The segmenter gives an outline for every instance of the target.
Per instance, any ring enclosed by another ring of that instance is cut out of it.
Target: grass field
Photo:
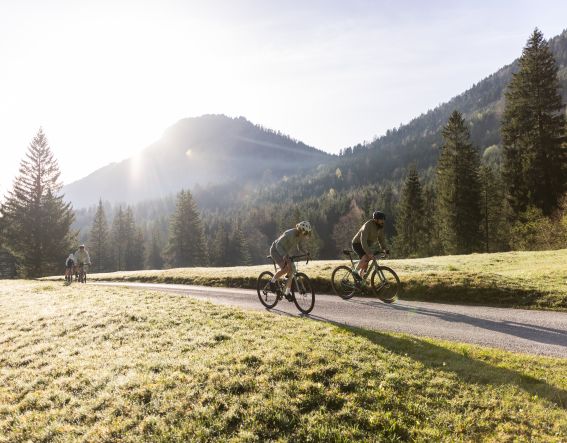
[[[397,271],[403,284],[402,299],[441,302],[558,310],[567,310],[567,249],[555,251],[531,252],[517,252],[434,257],[422,259],[390,260],[383,262]],[[179,283],[213,286],[255,288],[257,275],[262,271],[270,268],[269,264],[262,266],[223,268],[185,268],[160,271],[138,271],[89,275],[89,279],[101,280]],[[311,277],[317,291],[331,293],[330,277],[333,269],[344,261],[316,261],[300,268]]]
[[[567,437],[567,359],[542,358],[429,339],[345,328],[317,321],[251,312],[195,301],[185,296],[120,288],[107,288],[84,285],[65,286],[60,282],[0,281],[0,442],[56,442],[77,441],[100,442],[230,441],[237,442],[289,441],[541,441],[565,441]]]

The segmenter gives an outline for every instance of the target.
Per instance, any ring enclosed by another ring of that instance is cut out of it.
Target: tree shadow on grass
[[[567,354],[567,330],[556,329],[534,324],[503,320],[495,320],[458,313],[452,312],[445,310],[421,306],[410,306],[395,304],[390,304],[387,308],[414,314],[437,318],[447,322],[468,324],[475,327],[493,331],[536,342],[562,347]],[[385,305],[379,301],[361,300],[353,300],[348,303],[358,304],[379,309],[384,309]]]
[[[386,349],[396,354],[409,357],[423,364],[427,368],[455,374],[464,382],[486,385],[512,385],[528,393],[545,399],[563,409],[567,409],[567,391],[552,385],[544,380],[533,377],[514,370],[495,366],[489,363],[467,355],[466,352],[461,353],[453,351],[418,338],[408,337],[398,337],[364,329],[337,324],[340,328],[367,339],[373,343]]]

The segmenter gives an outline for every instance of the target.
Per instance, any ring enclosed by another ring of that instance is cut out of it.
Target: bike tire
[[[269,271],[263,271],[259,276],[257,280],[257,291],[258,297],[263,306],[269,309],[275,307],[278,302],[278,295],[270,290],[268,286],[270,281],[273,277],[273,273]]]
[[[351,268],[345,265],[341,265],[334,269],[332,273],[331,279],[331,283],[334,290],[337,295],[343,299],[347,300],[353,297],[357,293],[358,289],[356,284],[356,280]]]
[[[314,307],[315,301],[315,294],[310,280],[306,274],[302,273],[297,273],[294,278],[294,282],[292,284],[292,291],[294,303],[300,312],[307,314],[311,312]],[[296,286],[299,290],[299,292],[296,291]]]
[[[372,288],[376,296],[385,303],[393,303],[398,299],[401,288],[400,279],[394,270],[385,266],[380,266],[372,272],[371,281]]]

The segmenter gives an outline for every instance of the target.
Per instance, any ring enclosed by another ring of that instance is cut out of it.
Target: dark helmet
[[[373,214],[373,219],[376,220],[385,220],[386,218],[386,214],[380,211],[375,211]]]

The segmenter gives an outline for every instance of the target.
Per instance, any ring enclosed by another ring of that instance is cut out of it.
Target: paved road
[[[309,317],[318,320],[350,325],[369,329],[400,332],[461,342],[466,342],[518,352],[554,356],[567,358],[567,313],[472,306],[465,306],[409,301],[400,301],[394,304],[388,305],[376,300],[357,298],[346,301],[332,295],[316,295],[316,305]],[[166,284],[155,284],[114,282],[97,284],[181,293],[197,299],[254,310],[265,310],[258,299],[255,291],[249,290]],[[294,304],[283,300],[271,311],[277,314],[298,316],[300,315]]]

